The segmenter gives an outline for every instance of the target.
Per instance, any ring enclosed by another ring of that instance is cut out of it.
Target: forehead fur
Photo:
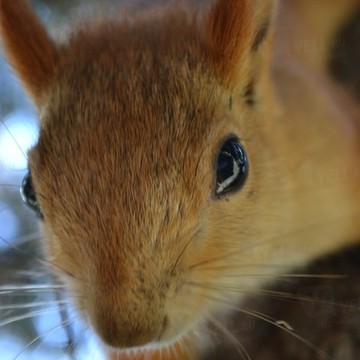
[[[155,107],[157,114],[168,120],[172,117],[171,110],[176,111],[176,107],[181,107],[191,117],[206,107],[206,113],[211,111],[210,105],[217,97],[218,87],[204,60],[204,54],[195,24],[186,19],[185,14],[180,14],[177,19],[171,17],[171,13],[166,17],[157,20],[152,18],[139,24],[133,25],[126,23],[119,24],[115,23],[102,25],[89,31],[82,31],[75,35],[63,49],[56,81],[60,92],[55,94],[53,101],[60,95],[59,100],[71,107],[77,104],[83,107],[85,101],[89,101],[89,106],[93,108],[104,106],[103,100],[111,111],[116,110],[122,113],[122,117],[127,117],[129,121],[137,117],[144,118],[144,110],[150,111]],[[93,103],[94,98],[100,103]],[[162,120],[158,118],[159,125]]]
[[[43,108],[42,128],[39,141],[31,157],[31,168],[35,175],[41,176],[43,183],[38,191],[58,202],[43,204],[45,213],[54,209],[83,212],[85,206],[95,213],[103,208],[114,208],[114,199],[121,197],[123,211],[136,211],[138,219],[150,209],[152,203],[159,213],[159,202],[164,198],[163,211],[167,213],[184,201],[188,193],[198,200],[185,202],[195,207],[201,198],[210,196],[213,179],[213,159],[219,139],[215,137],[220,124],[219,104],[223,113],[222,99],[225,93],[208,71],[202,58],[203,50],[195,22],[189,19],[185,13],[170,13],[156,21],[152,18],[136,22],[136,26],[128,23],[102,25],[89,31],[81,31],[72,37],[62,50],[55,85],[50,89],[48,99]],[[168,201],[169,194],[173,193],[175,187],[181,190]],[[94,191],[101,203],[93,205]],[[211,154],[202,161],[206,152]],[[52,192],[57,194],[56,198],[52,196]],[[117,212],[116,218],[121,218]]]

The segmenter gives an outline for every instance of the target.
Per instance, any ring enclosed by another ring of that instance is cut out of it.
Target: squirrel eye
[[[219,153],[217,161],[216,186],[215,193],[218,198],[229,192],[233,192],[239,190],[246,180],[248,169],[248,162],[246,154],[243,148],[240,144],[238,138],[229,138],[222,146]]]
[[[22,182],[22,185],[20,189],[20,193],[23,201],[28,207],[34,211],[39,218],[43,218],[43,214],[41,213],[40,206],[39,206],[33,186],[30,172],[25,175],[25,176]]]

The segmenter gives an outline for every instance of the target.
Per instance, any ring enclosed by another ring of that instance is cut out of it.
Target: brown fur
[[[273,52],[273,35],[276,30],[275,1],[238,0],[218,1],[204,19],[196,20],[181,8],[169,9],[137,17],[133,22],[111,21],[78,31],[66,43],[54,46],[22,1],[0,0],[0,25],[8,55],[39,107],[41,130],[39,141],[29,154],[31,173],[45,220],[43,224],[49,260],[64,270],[64,279],[78,299],[78,306],[102,340],[112,348],[127,348],[155,342],[158,347],[184,341],[194,351],[200,351],[203,341],[206,347],[206,323],[209,315],[221,318],[225,315],[223,301],[238,302],[240,296],[232,288],[252,289],[264,283],[255,274],[275,274],[354,241],[359,234],[359,179],[355,172],[359,159],[357,120],[360,114],[347,95],[320,71],[316,72],[302,60],[289,62],[281,57],[281,51]],[[213,195],[216,157],[221,143],[231,134],[238,135],[249,156],[250,172],[243,190],[219,200]],[[36,29],[30,41],[23,41],[28,31],[26,27],[15,28],[19,16]],[[183,351],[181,357],[195,356]],[[113,352],[113,358],[126,356]]]
[[[0,10],[1,36],[4,42],[5,51],[8,55],[10,61],[29,92],[37,104],[41,104],[41,96],[52,77],[55,69],[55,64],[57,60],[57,49],[48,36],[46,32],[33,12],[25,1],[17,0],[11,1],[0,1]]]
[[[221,78],[226,82],[232,84],[236,84],[238,77],[239,64],[245,57],[248,43],[251,38],[251,8],[248,2],[239,1],[235,3],[230,0],[225,2],[217,2],[212,9],[208,18],[208,23],[204,30],[207,44],[210,50],[209,57],[213,61],[215,73],[219,73]]]

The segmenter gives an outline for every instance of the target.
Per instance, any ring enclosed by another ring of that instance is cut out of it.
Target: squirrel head
[[[207,320],[207,315],[218,308],[218,298],[224,299],[224,290],[214,284],[226,283],[240,264],[248,263],[246,250],[242,255],[241,250],[252,245],[247,241],[256,230],[257,218],[253,210],[256,203],[255,185],[261,171],[257,165],[263,161],[252,140],[253,124],[269,107],[262,99],[267,71],[273,2],[242,0],[218,0],[203,17],[194,16],[180,6],[138,15],[130,21],[110,20],[87,26],[71,35],[67,42],[58,44],[53,41],[25,1],[0,0],[0,29],[7,56],[39,110],[40,132],[38,143],[29,153],[29,169],[37,206],[43,217],[42,225],[45,235],[45,245],[50,261],[64,271],[63,275],[75,297],[78,306],[105,344],[117,348],[139,347],[150,343],[165,344],[174,342]]]

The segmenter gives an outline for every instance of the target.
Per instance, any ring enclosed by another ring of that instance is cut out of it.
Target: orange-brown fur
[[[245,0],[217,1],[209,14],[200,19],[191,16],[181,7],[169,8],[135,18],[132,22],[110,20],[74,34],[66,43],[54,45],[22,0],[0,0],[0,28],[8,56],[39,108],[41,128],[39,141],[29,154],[31,173],[45,219],[43,226],[49,259],[64,271],[63,277],[78,300],[78,307],[103,341],[112,348],[126,348],[154,343],[159,347],[184,339],[188,352],[177,344],[174,351],[183,358],[194,357],[207,340],[193,334],[204,332],[209,314],[215,318],[224,316],[223,300],[235,304],[241,296],[230,289],[234,286],[249,291],[263,282],[253,274],[273,275],[355,241],[360,232],[358,218],[360,207],[359,188],[358,110],[340,88],[323,74],[323,67],[313,67],[289,50],[288,56],[283,57],[284,48],[272,40],[281,38],[280,18],[276,18],[275,1]],[[223,199],[216,199],[213,194],[216,157],[221,143],[231,134],[238,135],[249,156],[250,172],[244,189]],[[289,14],[281,2],[280,17]],[[19,18],[26,19],[25,26],[16,27]],[[111,358],[128,358],[114,351]],[[161,357],[155,349],[152,359]],[[324,58],[327,48],[317,56]],[[321,36],[329,36],[328,28]]]
[[[8,6],[7,2],[2,1],[0,4],[1,28],[1,35],[4,41],[4,45],[8,50],[7,54],[14,67],[16,67],[18,73],[21,78],[26,80],[25,85],[35,101],[40,105],[40,101],[39,97],[45,85],[51,77],[55,68],[57,54],[57,50],[44,29],[40,24],[32,11],[27,4],[22,1],[15,0],[16,6]],[[15,25],[18,31],[13,31]],[[23,21],[27,19],[30,21]]]

